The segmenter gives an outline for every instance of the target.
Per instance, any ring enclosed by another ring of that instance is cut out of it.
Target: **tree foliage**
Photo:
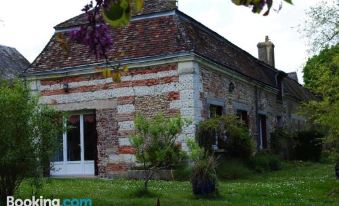
[[[305,86],[315,93],[321,96],[320,101],[311,101],[303,105],[302,113],[307,116],[309,120],[315,124],[325,127],[328,132],[325,144],[328,151],[334,156],[338,156],[339,152],[339,81],[339,50],[338,44],[332,47],[324,49],[318,54],[309,59],[304,69],[304,74]]]
[[[304,23],[300,27],[300,31],[305,37],[308,41],[309,47],[309,52],[314,54],[327,47],[338,44],[339,40],[339,24],[338,20],[339,12],[339,1],[335,0],[321,0],[314,6],[310,8],[305,12],[307,17]]]
[[[135,135],[130,138],[133,146],[136,150],[136,157],[139,162],[143,164],[143,168],[145,172],[145,180],[144,189],[147,190],[148,188],[148,183],[154,174],[154,172],[160,169],[166,169],[172,168],[177,165],[182,161],[185,156],[181,149],[181,145],[177,143],[178,137],[183,127],[187,121],[184,120],[180,117],[167,118],[160,114],[158,114],[152,119],[148,119],[140,115],[135,118],[135,127],[137,131]]]
[[[327,97],[333,96],[334,99],[339,97],[334,95],[338,95],[338,91],[339,87],[338,82],[339,50],[339,44],[328,48],[323,49],[319,54],[309,58],[303,70],[305,87],[306,87],[314,92],[323,96],[329,96]]]
[[[56,138],[62,131],[62,115],[54,110],[42,105],[38,105],[38,100],[30,94],[29,90],[19,81],[12,82],[0,81],[0,115],[1,119],[0,124],[0,203],[5,201],[7,195],[13,195],[16,190],[24,179],[28,178],[32,178],[35,186],[39,185],[37,180],[42,176],[44,170],[49,164],[50,157],[53,155],[56,148]]]

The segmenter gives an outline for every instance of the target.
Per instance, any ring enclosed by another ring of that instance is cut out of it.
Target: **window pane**
[[[222,106],[214,105],[211,104],[209,109],[210,111],[210,118],[216,117],[218,116],[222,116],[223,112],[223,108]]]
[[[249,127],[249,118],[247,112],[248,111],[242,110],[237,110],[237,115],[242,122],[248,127]]]
[[[80,116],[78,115],[75,115],[71,116],[68,122],[68,125],[70,128],[67,133],[67,160],[70,161],[80,161],[81,157],[81,153],[80,136]]]
[[[96,126],[95,115],[91,114],[87,114],[89,115],[84,115],[84,138],[85,160],[95,160],[96,158],[96,136],[97,138],[96,130]]]

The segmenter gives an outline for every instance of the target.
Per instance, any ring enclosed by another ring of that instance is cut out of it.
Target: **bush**
[[[283,129],[276,129],[271,135],[270,147],[272,152],[278,155],[282,158],[286,160],[292,160],[315,161],[320,161],[322,152],[322,140],[324,135],[321,131],[314,129],[305,130],[296,132],[292,134]]]
[[[32,95],[29,89],[21,81],[8,82],[0,80],[0,114],[1,118],[0,125],[0,205],[6,201],[6,197],[13,195],[24,179],[30,179],[34,190],[41,188],[41,178],[44,171],[48,170],[50,165],[50,159],[58,148],[57,137],[64,131],[62,119],[62,113],[56,111],[46,106],[39,104],[38,98]]]
[[[280,170],[282,166],[281,162],[278,156],[276,155],[270,154],[266,152],[260,152],[250,159],[249,164],[251,168],[260,173],[268,171],[271,171]]]
[[[292,134],[291,134],[284,129],[276,129],[272,134],[271,132],[270,144],[270,148],[272,153],[277,155],[281,157],[282,159],[287,160],[295,159],[295,153],[294,155],[295,149],[294,151],[295,144],[296,144]]]
[[[297,143],[295,149],[295,157],[297,160],[310,161],[320,161],[321,157],[322,149],[322,140],[324,136],[320,131],[313,129],[309,129],[311,130],[301,131],[296,133],[295,139]]]
[[[183,163],[183,164],[178,165],[173,172],[173,177],[175,181],[189,181],[192,173],[192,167],[188,164]]]
[[[213,146],[215,143],[216,135],[218,139],[218,145],[219,149],[224,149],[227,156],[231,158],[249,159],[251,157],[254,150],[254,144],[252,139],[247,128],[243,124],[236,116],[226,115],[228,116],[222,116],[209,119],[201,122],[198,127],[197,140],[200,146],[202,146],[206,151],[213,152]]]
[[[138,114],[134,120],[136,129],[136,134],[130,138],[132,145],[136,150],[136,158],[138,162],[142,163],[143,167],[145,171],[144,184],[144,189],[147,190],[149,181],[157,170],[164,169],[174,168],[184,160],[186,156],[185,153],[181,150],[181,146],[177,142],[178,137],[181,132],[183,127],[187,122],[180,117],[176,117],[168,118],[161,114],[157,114],[153,119],[148,119]]]
[[[248,177],[253,173],[244,162],[244,161],[236,159],[225,159],[217,168],[217,175],[219,179],[227,180],[231,179],[235,179],[244,178]]]

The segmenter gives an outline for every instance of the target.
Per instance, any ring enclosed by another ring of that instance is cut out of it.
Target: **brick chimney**
[[[167,11],[177,9],[177,0],[144,0],[144,7],[143,11],[136,14],[133,14],[133,16],[145,14],[154,13],[163,11]]]
[[[261,42],[257,44],[258,50],[258,56],[259,60],[260,60],[274,67],[275,67],[274,50],[274,45],[270,40],[268,36],[265,37],[265,42]]]

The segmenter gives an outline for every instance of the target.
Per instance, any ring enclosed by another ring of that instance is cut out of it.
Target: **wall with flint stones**
[[[96,114],[98,141],[97,147],[98,151],[98,161],[97,163],[99,176],[108,176],[116,174],[126,170],[135,164],[134,149],[131,147],[128,136],[134,133],[134,124],[133,120],[136,114],[139,113],[151,118],[160,112],[168,116],[174,116],[179,114],[196,122],[200,120],[201,113],[200,111],[201,103],[197,100],[200,93],[194,89],[199,87],[199,75],[198,66],[190,61],[186,63],[177,63],[160,65],[156,66],[132,69],[128,72],[122,73],[121,83],[114,83],[111,78],[106,78],[100,73],[85,74],[74,76],[41,79],[34,82],[32,88],[41,94],[40,102],[46,104],[50,105],[62,111],[77,111],[94,110]],[[182,140],[185,136],[194,136],[195,127],[193,123],[185,129],[180,139]],[[68,92],[63,89],[65,84],[68,84]]]

